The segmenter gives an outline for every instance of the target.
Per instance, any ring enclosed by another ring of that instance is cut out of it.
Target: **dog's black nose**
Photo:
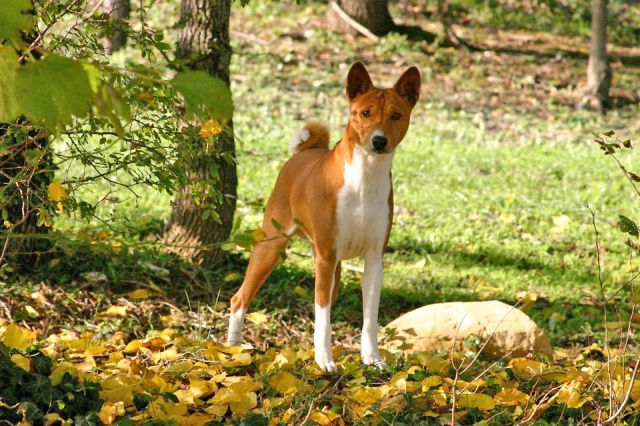
[[[375,150],[377,151],[381,151],[387,146],[388,142],[387,138],[383,136],[374,136],[372,139],[372,143]]]

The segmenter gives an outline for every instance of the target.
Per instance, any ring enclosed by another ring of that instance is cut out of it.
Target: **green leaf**
[[[189,71],[179,73],[172,79],[171,84],[184,98],[186,109],[186,118],[211,118],[221,120],[231,119],[233,108],[230,90],[222,80],[212,77],[204,71]]]
[[[17,54],[12,48],[0,45],[0,122],[7,122],[16,119],[19,114],[17,100],[15,90],[15,83],[16,77],[19,67]]]
[[[15,43],[21,42],[20,31],[29,32],[33,25],[33,16],[25,12],[32,9],[31,0],[2,0],[0,3],[0,41],[3,39],[12,39]]]
[[[632,220],[625,216],[621,215],[619,215],[619,226],[621,231],[637,237],[640,235],[638,227]]]
[[[608,131],[603,133],[604,136],[610,137],[614,135],[616,133],[612,130],[610,130]]]
[[[78,62],[56,55],[50,55],[42,60],[28,64],[21,69],[16,80],[16,91],[20,104],[20,112],[35,123],[41,124],[48,130],[54,133],[72,121],[73,116],[83,117],[88,113],[93,101],[92,91],[87,70]]]

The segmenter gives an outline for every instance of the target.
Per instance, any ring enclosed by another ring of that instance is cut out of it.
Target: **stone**
[[[427,305],[404,314],[387,325],[385,335],[392,333],[393,338],[387,338],[382,347],[395,353],[401,351],[408,352],[450,350],[460,351],[469,349],[468,339],[478,337],[480,342],[475,346],[477,351],[487,342],[481,354],[496,359],[521,357],[544,354],[552,359],[553,351],[551,343],[544,333],[525,313],[514,307],[499,301],[479,301],[477,302],[452,302]]]

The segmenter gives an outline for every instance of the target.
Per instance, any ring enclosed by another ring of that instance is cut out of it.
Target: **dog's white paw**
[[[362,360],[365,365],[369,365],[374,366],[380,369],[384,369],[387,365],[385,361],[380,354],[379,351],[368,351],[366,352],[362,352],[361,355]]]
[[[333,357],[330,351],[328,353],[324,351],[320,351],[315,353],[315,357],[314,358],[321,370],[327,373],[332,373],[337,371],[337,367],[334,361],[333,362]]]

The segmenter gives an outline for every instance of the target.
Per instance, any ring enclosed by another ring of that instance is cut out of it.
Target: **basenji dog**
[[[388,242],[393,216],[393,198],[391,169],[395,151],[408,130],[411,113],[419,98],[421,83],[420,73],[416,67],[407,68],[392,88],[375,88],[364,64],[357,62],[349,69],[346,88],[350,117],[342,138],[333,149],[329,149],[329,133],[325,127],[316,123],[309,123],[293,137],[290,147],[293,154],[280,171],[273,191],[266,205],[262,227],[265,238],[253,246],[243,283],[231,300],[228,343],[241,343],[241,332],[248,305],[277,263],[291,236],[298,235],[310,240],[314,250],[315,276],[315,324],[314,339],[315,361],[324,372],[336,372],[332,352],[330,311],[339,289],[342,260],[363,257],[365,264],[362,282],[363,316],[361,354],[363,363],[384,367],[377,340],[377,321],[383,274],[383,255]]]

